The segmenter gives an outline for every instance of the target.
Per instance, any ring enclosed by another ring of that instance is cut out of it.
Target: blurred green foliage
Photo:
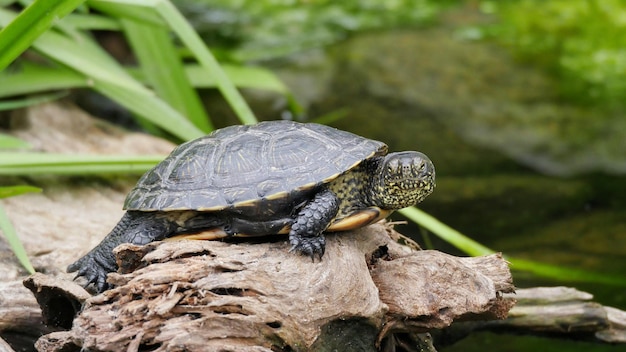
[[[221,48],[223,53],[238,60],[263,59],[276,57],[301,50],[330,44],[345,38],[350,32],[421,25],[432,21],[440,8],[450,1],[416,0],[392,0],[388,1],[372,0],[351,0],[343,1],[321,0],[300,1],[294,0],[173,0],[212,49]]]
[[[483,1],[482,8],[493,10],[500,18],[500,22],[489,29],[490,34],[502,42],[510,46],[518,57],[524,61],[543,66],[559,78],[559,86],[562,96],[574,102],[589,104],[603,104],[610,108],[626,108],[626,6],[626,2],[621,0],[555,0],[551,1],[531,0],[502,1]]]

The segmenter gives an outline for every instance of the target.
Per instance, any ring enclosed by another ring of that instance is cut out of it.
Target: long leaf
[[[208,116],[195,89],[191,85],[185,73],[181,58],[177,53],[177,49],[174,45],[168,31],[162,27],[126,19],[120,19],[130,44],[140,64],[139,66],[150,85],[160,97],[166,101],[175,109],[190,120],[195,126],[205,132],[213,130]]]
[[[454,246],[471,255],[474,256],[486,255],[494,253],[494,251],[473,240],[448,226],[438,220],[430,215],[415,207],[410,207],[397,211],[400,213],[421,226],[427,229]]]
[[[216,80],[218,88],[226,100],[242,122],[245,124],[253,124],[257,122],[256,118],[250,108],[234,85],[228,78],[213,55],[193,28],[171,2],[156,0],[156,8],[159,13],[175,32],[180,39],[195,56],[200,64],[207,69]]]
[[[39,36],[50,28],[54,22],[67,15],[80,5],[85,0],[37,0],[29,6],[14,20],[7,24],[6,17],[0,15],[0,26],[5,26],[0,33],[0,71],[5,68],[31,45]]]
[[[274,73],[264,68],[259,67],[241,66],[229,64],[221,64],[222,68],[228,79],[232,81],[235,86],[240,87],[261,89],[273,91],[283,94],[289,94],[289,89],[278,79]],[[217,87],[217,80],[205,68],[196,64],[190,64],[185,67],[186,74],[194,87],[210,88]]]
[[[76,175],[111,173],[141,174],[148,170],[163,159],[164,155],[154,155],[150,156],[142,155],[133,156],[127,155],[76,155],[45,153],[14,153],[2,152],[0,155],[0,175],[39,175],[43,174]]]
[[[27,149],[31,147],[31,145],[27,142],[13,136],[2,133],[0,133],[0,149]]]
[[[21,243],[13,226],[5,212],[1,204],[0,205],[0,228],[4,234],[13,252],[16,256],[19,261],[26,270],[31,274],[35,273],[35,271],[22,244]]]
[[[92,87],[112,99],[120,103],[129,109],[180,138],[186,140],[193,139],[205,134],[197,128],[178,112],[160,99],[151,91],[134,79],[116,62],[98,46],[85,36],[81,42],[77,42],[54,32],[49,32],[42,35],[41,40],[36,41],[33,45],[36,49],[48,56],[80,72],[93,82]]]
[[[9,110],[13,110],[52,101],[59,99],[67,95],[67,92],[57,92],[55,93],[45,94],[17,100],[7,101],[0,101],[0,111]]]
[[[110,15],[116,18],[126,18],[138,22],[154,25],[162,26],[167,29],[167,25],[165,21],[157,12],[152,9],[146,11],[146,8],[151,8],[152,0],[126,1],[123,0],[118,2],[105,0],[91,0],[87,2],[90,7],[102,12]],[[124,6],[126,5],[136,5],[134,6]]]
[[[140,91],[134,90],[129,90],[114,83],[102,81],[94,83],[93,88],[129,109],[131,111],[139,115],[176,136],[184,140],[189,140],[197,138],[206,134],[192,124],[177,111],[150,91],[144,88]]]
[[[6,186],[0,187],[0,198],[6,198],[15,196],[27,193],[41,192],[41,189],[37,187],[26,185],[18,185],[16,186]]]
[[[121,29],[119,22],[114,19],[102,15],[88,14],[78,14],[74,13],[67,16],[63,21],[72,25],[75,29],[96,30],[107,30],[112,31]]]
[[[164,0],[96,0],[89,3],[105,12],[114,7],[118,14],[123,16],[123,12],[121,12],[122,5],[127,5],[130,10],[137,6],[149,9],[151,11],[156,11],[185,45],[194,55],[202,67],[204,67],[214,78],[218,88],[242,122],[246,124],[252,124],[257,122],[256,118],[243,98],[232,82],[228,78],[215,58],[192,27],[171,2]],[[136,13],[136,9],[128,12]]]
[[[16,96],[37,93],[45,91],[87,87],[89,83],[89,79],[80,73],[61,66],[54,67],[37,65],[27,62],[21,62],[19,68],[15,70],[6,70],[0,73],[0,97]]]
[[[520,271],[529,272],[539,276],[548,277],[559,281],[576,282],[583,282],[605,284],[617,286],[626,287],[626,276],[622,275],[576,269],[553,265],[522,259],[507,257],[511,265],[511,269]]]

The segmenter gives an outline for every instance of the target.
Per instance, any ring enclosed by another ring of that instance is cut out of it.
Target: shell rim
[[[340,176],[352,170],[364,161],[380,155],[385,155],[388,150],[387,144],[383,144],[379,149],[373,150],[370,154],[348,167],[342,172],[334,174],[316,183],[309,183],[301,186],[288,192],[286,191],[275,193],[264,197],[249,199],[237,202],[230,205],[225,205],[209,207],[198,207],[194,208],[184,207],[169,207],[161,209],[139,208],[132,208],[124,204],[123,210],[130,211],[153,212],[195,211],[202,212],[215,212],[229,209],[233,209],[250,206],[255,206],[264,201],[280,199],[288,197],[291,193],[309,190],[321,185],[329,183],[336,179]]]

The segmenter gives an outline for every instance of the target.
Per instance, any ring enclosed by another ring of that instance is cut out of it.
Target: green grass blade
[[[41,192],[41,189],[37,187],[26,185],[18,185],[16,186],[8,186],[0,187],[0,198],[6,198],[23,194],[30,193]]]
[[[272,72],[266,69],[258,67],[242,66],[226,64],[222,64],[221,67],[228,78],[237,87],[262,89],[272,91],[283,94],[289,94],[289,89]],[[196,64],[185,65],[185,72],[194,87],[210,88],[217,87],[218,82],[205,68]]]
[[[198,61],[216,80],[218,88],[224,97],[243,124],[252,124],[257,122],[256,118],[243,98],[232,82],[228,78],[213,55],[209,50],[190,24],[186,20],[173,4],[168,1],[156,1],[156,10],[175,32],[179,38],[194,55]]]
[[[5,212],[1,204],[0,205],[0,229],[4,234],[13,252],[23,267],[31,274],[36,273],[29,259],[25,249],[21,243],[13,226]]]
[[[235,112],[242,123],[248,124],[252,124],[257,122],[256,118],[243,98],[232,82],[228,78],[215,58],[198,35],[193,28],[171,2],[164,0],[97,0],[89,3],[101,9],[109,7],[113,8],[117,11],[119,16],[124,16],[123,5],[127,5],[130,14],[136,12],[133,6],[146,8],[159,14],[162,20],[166,22],[171,29],[176,33],[179,38],[193,54],[200,64],[203,67],[214,77],[218,88],[231,107]],[[115,8],[112,4],[116,4]]]
[[[93,88],[99,92],[105,95],[124,106],[128,109],[183,140],[191,140],[205,135],[205,133],[196,127],[183,116],[164,101],[160,99],[152,92],[146,89],[140,91],[134,90],[128,90],[114,83],[102,81],[94,84]]]
[[[21,62],[19,66],[16,70],[5,70],[0,73],[0,98],[4,97],[29,94],[45,91],[87,87],[89,81],[85,76],[75,71],[62,67],[53,67],[37,65],[27,62]]]
[[[13,20],[9,24],[6,20],[14,16],[6,16],[7,10],[3,10],[0,14],[0,26],[4,27],[0,33],[0,71],[4,69],[29,47],[36,39],[51,27],[54,23],[68,14],[78,7],[85,0],[57,0],[53,1],[45,0],[37,0],[25,9]]]
[[[46,174],[67,175],[110,174],[114,173],[121,174],[142,174],[164,159],[164,155],[138,155],[134,156],[130,155],[93,155],[38,153],[20,153],[0,152],[0,175],[42,175]]]
[[[146,11],[146,8],[150,8],[150,4],[154,1],[150,0],[141,0],[136,2],[130,1],[89,0],[87,4],[91,7],[116,18],[124,18],[139,22],[160,26],[167,28],[167,24],[156,11],[152,10]],[[128,5],[136,5],[134,6],[126,6]]]
[[[0,133],[0,149],[26,149],[31,148],[31,145],[27,142],[18,138],[6,134]]]
[[[178,137],[184,140],[194,139],[205,134],[188,120],[127,73],[120,65],[88,37],[82,36],[77,40],[51,31],[43,34],[40,39],[33,43],[33,47],[45,55],[79,72],[87,77],[88,85],[134,112]]]
[[[507,261],[511,263],[511,269],[515,271],[520,271],[529,272],[539,276],[546,277],[560,281],[594,283],[603,284],[626,287],[626,276],[620,275],[614,275],[610,274],[563,267],[522,259],[506,257]]]
[[[44,95],[35,96],[18,100],[0,101],[0,111],[7,110],[13,110],[43,103],[52,101],[57,100],[67,95],[67,92],[56,92],[58,93],[42,94]]]
[[[287,86],[272,72],[264,68],[258,67],[223,64],[221,66],[226,75],[233,83],[236,87],[269,90],[283,95],[287,100],[290,109],[296,116],[303,114],[303,108],[297,101]],[[217,82],[204,67],[192,64],[186,66],[185,69],[190,81],[194,87],[211,88],[217,87]]]
[[[140,64],[139,66],[149,84],[161,98],[168,102],[171,106],[188,119],[197,127],[206,133],[214,129],[196,91],[190,83],[185,73],[182,61],[177,51],[168,32],[165,28],[126,19],[120,19],[130,44]]]
[[[119,22],[114,19],[105,16],[90,14],[75,14],[75,13],[67,16],[63,21],[71,24],[74,28],[84,30],[103,30],[116,31],[121,29]]]
[[[432,216],[414,207],[410,207],[398,211],[398,212],[412,221],[427,229],[439,237],[468,254],[472,256],[478,256],[491,254],[496,252],[488,248],[464,235],[441,222]]]
[[[54,31],[50,31],[41,35],[40,39],[33,43],[33,47],[48,57],[61,63],[74,70],[83,74],[91,80],[100,81],[106,81],[117,84],[126,88],[140,91],[145,88],[138,82],[125,72],[122,66],[117,63],[109,54],[88,36],[81,34],[76,34],[79,38],[69,37]]]

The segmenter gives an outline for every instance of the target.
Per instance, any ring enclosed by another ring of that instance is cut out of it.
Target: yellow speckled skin
[[[435,189],[435,171],[431,162],[424,154],[417,152],[401,152],[366,160],[353,169],[340,176],[329,184],[328,188],[334,192],[340,200],[339,210],[333,221],[341,220],[370,207],[375,207],[388,211],[385,216],[395,210],[414,205],[419,203]],[[352,228],[356,228],[365,225],[356,221]]]

